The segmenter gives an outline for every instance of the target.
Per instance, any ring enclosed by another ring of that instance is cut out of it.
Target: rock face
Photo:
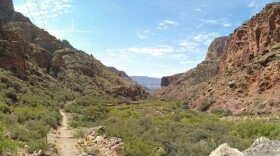
[[[13,13],[14,11],[13,1],[11,0],[1,0],[0,7],[0,9],[3,9],[7,11],[8,12],[9,12]]]
[[[275,2],[267,5],[261,12],[257,14],[238,28],[229,36],[215,39],[211,44],[207,53],[206,60],[201,63],[195,68],[184,73],[162,78],[162,88],[158,89],[153,95],[158,98],[176,98],[188,100],[190,108],[198,109],[204,100],[210,100],[215,101],[208,110],[210,112],[216,109],[228,109],[234,113],[244,112],[259,113],[269,113],[280,112],[276,105],[280,103],[280,92],[278,88],[280,87],[280,42],[279,38],[280,34],[280,2]]]
[[[17,40],[18,38],[18,36],[11,31],[2,27],[0,27],[0,57],[0,67],[8,69],[12,71],[18,76],[25,79],[26,77],[25,71],[27,68],[27,63],[25,59],[26,54],[29,49],[28,48],[27,44],[21,40]],[[14,42],[9,41],[11,40],[14,40]]]
[[[176,81],[180,76],[182,74],[176,74],[178,75],[170,76],[162,77],[161,81],[161,85],[162,87],[170,85],[171,83]]]
[[[75,48],[69,43],[70,42],[66,40],[62,40],[62,42],[61,42],[63,47],[66,48]]]
[[[212,152],[209,156],[244,156],[244,154],[237,149],[232,148],[228,146],[229,145],[225,143],[225,144],[220,145],[216,150]]]
[[[232,67],[240,67],[247,63],[252,59],[260,54],[264,54],[268,52],[268,48],[274,44],[280,42],[280,6],[279,2],[277,3],[273,3],[269,4],[259,13],[254,16],[249,20],[243,23],[243,25],[235,30],[233,34],[231,35],[224,54],[221,59],[221,63],[220,67],[222,71],[224,71]]]
[[[214,40],[210,45],[208,49],[208,50],[205,61],[210,61],[218,59],[224,52],[225,50],[225,46],[226,48],[229,37],[221,37],[214,39]]]
[[[19,13],[14,11],[12,0],[1,0],[0,7],[0,67],[13,72],[17,76],[25,80],[29,80],[32,75],[48,77],[51,79],[55,79],[62,85],[70,89],[79,94],[88,94],[105,95],[133,99],[141,97],[143,98],[147,96],[148,92],[143,88],[113,72],[92,56],[82,51],[73,48],[68,41],[61,41],[51,35],[46,31],[37,27],[30,22],[30,20]],[[122,91],[128,89],[128,91]]]

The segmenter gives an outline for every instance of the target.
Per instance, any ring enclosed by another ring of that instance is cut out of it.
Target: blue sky
[[[246,20],[262,9],[265,5],[274,0],[167,0],[41,0],[37,0],[41,11],[39,12],[36,6],[35,0],[25,0],[27,4],[22,0],[14,0],[15,9],[27,16],[31,19],[33,23],[42,28],[45,28],[39,14],[41,13],[47,29],[50,33],[60,39],[66,39],[75,47],[91,54],[107,66],[112,66],[125,71],[129,75],[160,77],[174,74],[184,72],[194,67],[200,62],[204,60],[208,47],[212,40],[217,37],[227,35],[231,33]],[[30,14],[26,6],[29,6]]]

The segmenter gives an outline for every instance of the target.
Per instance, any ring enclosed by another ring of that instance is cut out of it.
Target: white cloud
[[[71,26],[62,28],[60,29],[50,29],[48,30],[50,34],[55,36],[59,39],[67,39],[71,34],[76,33],[82,33],[93,34],[97,34],[101,32],[96,32],[89,30],[80,30],[75,27],[75,22],[73,18],[72,21]]]
[[[228,27],[232,26],[232,24],[226,16],[225,18],[221,18],[213,19],[201,20],[204,22],[208,24],[214,25],[218,24],[223,26],[224,27]]]
[[[213,33],[202,33],[197,35],[193,37],[193,40],[200,44],[203,43],[203,44],[208,46],[214,39],[222,35],[220,35],[220,34],[216,32],[211,32]]]
[[[161,22],[160,22],[157,27],[158,30],[166,30],[170,29],[171,26],[177,26],[180,24],[178,22],[170,20],[165,20]]]
[[[123,56],[125,55],[127,59],[130,55],[132,57],[136,55],[134,54],[142,54],[147,56],[148,57],[154,57],[159,58],[161,57],[171,59],[185,59],[187,58],[186,51],[179,51],[181,50],[177,47],[174,47],[166,45],[157,45],[159,46],[143,47],[134,47],[118,49],[107,49],[106,52],[109,55],[113,57],[119,56]]]
[[[261,4],[260,6],[259,2],[255,1],[251,1],[247,6],[247,7],[252,9],[252,11],[256,13],[261,9]]]
[[[248,6],[250,8],[254,8],[258,7],[257,3],[254,1],[253,1],[249,3]]]
[[[223,26],[225,27],[229,27],[233,25],[230,23],[224,23]]]
[[[20,5],[15,5],[15,10],[22,13],[26,16],[29,17],[32,22],[40,27],[42,27],[44,26],[42,20],[40,16],[40,14],[42,15],[46,23],[44,24],[47,24],[46,18],[52,18],[60,16],[60,15],[69,13],[70,11],[69,9],[73,7],[73,6],[71,3],[72,0],[49,0],[37,1],[39,6],[40,12],[39,11],[35,2],[30,0],[26,0],[26,4]],[[28,10],[29,8],[29,12]]]
[[[135,53],[144,54],[148,54],[148,55],[157,57],[159,56],[163,56],[169,53],[173,53],[174,52],[174,48],[170,46],[157,46],[155,47],[146,47],[138,48],[136,47],[124,49],[123,50],[129,53]]]
[[[187,47],[197,47],[198,45],[198,44],[194,42],[187,41],[183,40],[185,41],[181,41],[177,44],[180,46]]]
[[[152,34],[152,31],[149,29],[145,29],[147,30],[139,31],[137,33],[137,37],[140,39],[145,39],[149,38]]]
[[[178,53],[170,55],[170,58],[178,60],[187,59],[187,55],[184,53]]]

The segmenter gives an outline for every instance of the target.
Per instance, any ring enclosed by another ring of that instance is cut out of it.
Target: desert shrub
[[[181,102],[181,108],[184,109],[189,109],[189,100],[185,100]]]
[[[212,100],[205,99],[203,100],[202,101],[199,108],[200,110],[200,111],[204,112],[208,110],[209,108],[209,107],[216,101]]]
[[[26,96],[22,97],[22,104],[28,106],[37,107],[35,106],[40,106],[44,105],[45,102],[41,100],[41,99],[36,96],[28,95],[30,96]]]
[[[11,112],[11,110],[9,106],[1,102],[0,103],[0,112],[1,112],[5,114],[10,114]]]
[[[7,89],[9,90],[6,90],[4,94],[5,94],[6,98],[8,98],[12,100],[12,102],[16,102],[18,100],[17,95],[15,90],[11,88]]]
[[[47,134],[50,128],[49,126],[44,124],[44,123],[40,121],[36,121],[30,120],[25,123],[25,128],[26,126],[29,130],[36,131],[40,136],[41,137],[45,137]]]
[[[141,139],[137,138],[133,138],[129,139],[126,139],[126,144],[124,146],[124,155],[130,155],[132,154],[134,156],[144,156],[142,155],[149,156],[153,156],[155,151],[156,147],[154,143],[148,140]],[[130,145],[134,145],[135,146],[130,146]]]
[[[74,134],[73,133],[74,138],[80,138],[84,137],[84,130],[82,128],[78,128],[80,129],[76,130]]]
[[[88,121],[95,121],[99,119],[104,119],[107,115],[109,111],[109,110],[106,106],[102,105],[97,105],[99,106],[90,106],[85,108],[83,112],[83,118]]]
[[[8,77],[4,76],[5,75],[0,75],[0,80],[3,84],[4,83],[8,85],[11,85],[11,83]]]
[[[0,155],[2,155],[6,152],[9,152],[14,153],[16,149],[16,145],[15,144],[11,139],[6,136],[5,131],[6,131],[4,126],[0,121]]]
[[[41,151],[46,151],[48,148],[48,144],[45,138],[40,138],[42,139],[34,140],[30,141],[28,145],[29,145],[28,151],[31,153],[35,152],[33,151],[43,150]]]
[[[232,115],[232,112],[228,109],[215,109],[210,112],[220,117],[223,117]]]
[[[55,118],[54,116],[51,116],[51,114],[47,114],[49,115],[45,114],[47,115],[43,116],[41,120],[43,121],[43,124],[48,125],[55,129],[57,129],[57,127],[58,127],[60,123],[59,123],[61,119],[60,120],[60,115],[59,118]]]
[[[70,105],[66,105],[64,108],[65,111],[69,113],[75,113],[82,114],[83,112],[84,107],[82,106],[80,106],[76,104],[72,104]]]
[[[235,126],[234,133],[235,133],[242,138],[251,139],[258,137],[264,136],[270,138],[270,139],[274,139],[279,136],[280,132],[280,126],[278,123],[259,121],[241,121]]]
[[[246,74],[250,75],[253,74],[254,71],[253,70],[251,66],[248,66],[246,69]]]

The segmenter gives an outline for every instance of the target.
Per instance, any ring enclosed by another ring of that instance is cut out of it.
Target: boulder
[[[237,149],[233,148],[232,148],[225,143],[225,144],[220,145],[217,149],[212,152],[209,156],[244,156],[244,154]]]
[[[261,137],[254,142],[250,148],[244,151],[243,152],[245,156],[279,156],[280,154],[280,141],[272,141],[264,137]]]

